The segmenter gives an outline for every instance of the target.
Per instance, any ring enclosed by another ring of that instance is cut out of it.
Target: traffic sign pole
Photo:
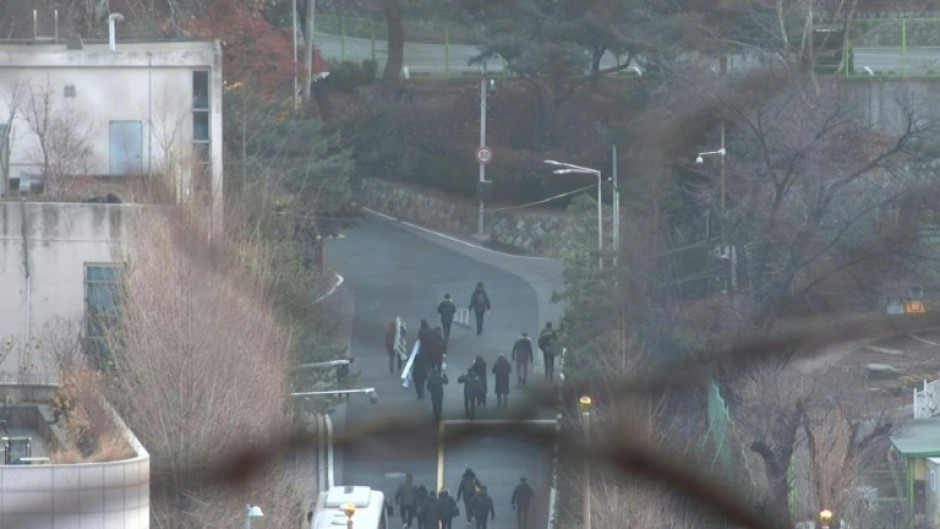
[[[487,78],[486,62],[484,58],[481,63],[480,98],[480,147],[477,151],[477,157],[479,161],[480,154],[486,145],[486,99],[487,95],[486,86]],[[485,239],[484,230],[484,201],[481,195],[478,199],[478,228],[477,233],[478,237],[481,241]],[[485,181],[485,162],[479,162],[479,183]]]

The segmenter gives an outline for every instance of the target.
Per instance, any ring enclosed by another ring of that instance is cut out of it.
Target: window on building
[[[209,110],[209,87],[208,76],[209,72],[205,71],[197,71],[193,73],[193,110]]]
[[[209,71],[194,71],[193,76],[193,146],[194,160],[196,164],[203,165],[210,163],[209,157],[211,137],[210,130]]]
[[[105,263],[85,264],[85,348],[87,356],[100,366],[106,364],[110,357],[110,351],[107,341],[109,329],[113,329],[118,317],[119,297],[120,265]]]

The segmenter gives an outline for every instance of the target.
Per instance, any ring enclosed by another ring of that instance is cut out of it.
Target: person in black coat
[[[424,529],[440,529],[440,524],[441,520],[440,511],[437,494],[433,490],[428,493],[427,502],[424,511]]]
[[[429,500],[428,492],[425,486],[422,485],[417,487],[415,497],[416,497],[415,518],[417,521],[417,529],[425,529],[425,515]]]
[[[477,393],[477,403],[479,406],[486,407],[486,403],[488,390],[488,386],[487,379],[488,375],[486,362],[481,355],[478,354],[473,365],[470,369],[475,372],[480,381],[480,387]]]
[[[452,529],[452,522],[453,518],[459,515],[459,511],[456,500],[452,497],[450,495],[448,490],[442,489],[438,497],[439,512],[442,528],[443,529]]]
[[[517,523],[517,529],[527,529],[529,517],[528,516],[530,503],[534,496],[534,491],[528,483],[526,478],[522,477],[519,484],[514,490],[511,497],[511,506],[516,511]]]
[[[491,310],[491,305],[490,300],[482,282],[478,282],[477,285],[470,298],[470,303],[468,308],[475,313],[476,319],[477,335],[482,335],[483,327],[484,316],[487,311]]]
[[[494,388],[497,398],[497,407],[504,407],[508,406],[509,380],[512,368],[509,362],[503,354],[500,354],[494,364],[492,371],[494,375]]]
[[[479,398],[479,393],[481,390],[481,382],[476,373],[470,368],[465,375],[461,375],[457,380],[458,383],[464,384],[464,394],[465,418],[472,420],[475,418],[476,404]]]
[[[446,293],[444,297],[437,307],[437,311],[440,315],[445,343],[449,342],[449,337],[455,313],[457,309],[455,304],[452,299],[450,294]]]
[[[446,345],[440,326],[426,333],[421,343],[421,349],[426,353],[429,369],[441,369]]]
[[[486,529],[488,519],[495,519],[495,513],[493,499],[488,494],[487,489],[484,485],[473,498],[469,506],[476,524],[476,529]]]
[[[433,416],[436,421],[440,421],[442,412],[443,385],[450,383],[445,373],[437,369],[432,369],[429,374],[427,382],[427,389],[431,399]]]
[[[429,366],[425,352],[421,349],[420,347],[414,358],[411,375],[417,395],[418,400],[423,400],[424,396],[426,380],[427,380],[429,370]]]
[[[475,474],[472,469],[467,468],[462,476],[459,486],[458,485],[457,501],[463,500],[468,524],[472,519],[472,514],[469,507],[473,499],[476,494],[480,484]]]

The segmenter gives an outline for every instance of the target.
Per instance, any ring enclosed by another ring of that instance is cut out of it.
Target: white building
[[[117,42],[113,47],[106,43],[83,43],[77,37],[65,42],[0,43],[0,173],[3,196],[42,190],[55,197],[72,196],[80,198],[82,189],[74,186],[90,177],[118,179],[140,176],[158,179],[174,192],[178,202],[196,201],[207,206],[211,227],[221,230],[223,169],[222,162],[222,54],[219,42]]]

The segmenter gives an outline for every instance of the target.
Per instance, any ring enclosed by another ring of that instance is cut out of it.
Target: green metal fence
[[[844,66],[842,71],[846,77],[869,77],[876,76],[899,77],[940,77],[940,18],[882,18],[878,19],[856,19],[851,22],[844,33],[844,40],[842,62]]]

